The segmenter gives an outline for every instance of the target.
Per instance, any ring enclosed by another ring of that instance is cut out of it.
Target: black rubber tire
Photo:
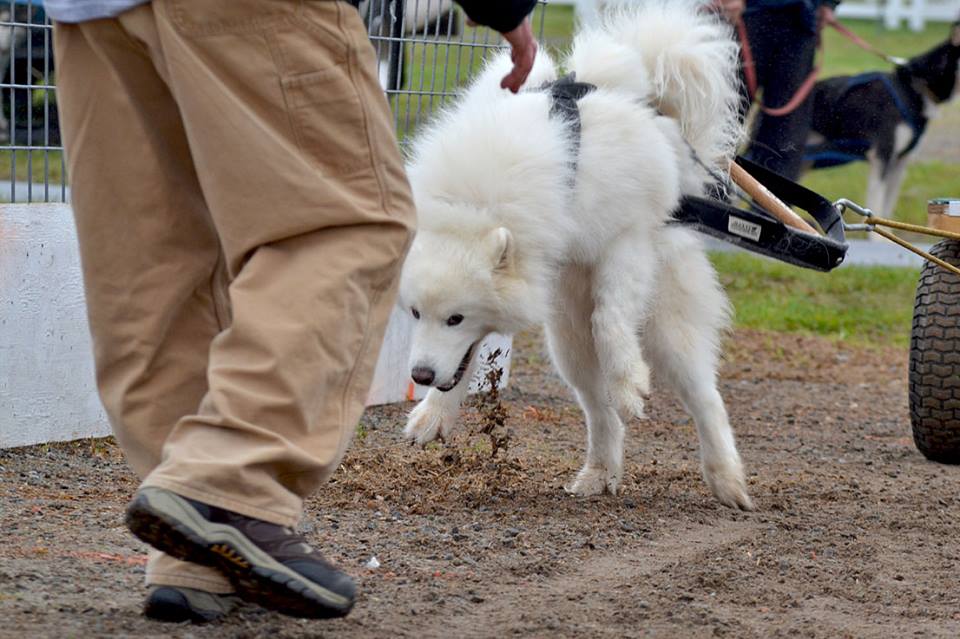
[[[922,270],[916,293],[910,347],[909,386],[910,413],[915,444],[922,454],[930,460],[947,464],[960,464],[960,277],[935,264],[926,263]],[[931,252],[948,263],[960,266],[960,241],[946,240],[935,245]]]

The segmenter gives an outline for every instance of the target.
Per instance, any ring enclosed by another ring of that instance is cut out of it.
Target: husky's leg
[[[593,310],[590,274],[582,267],[568,267],[559,279],[557,301],[559,310],[546,325],[546,336],[552,359],[563,378],[575,391],[586,418],[588,447],[584,466],[566,490],[575,495],[585,496],[609,492],[615,494],[622,478],[624,427],[616,411],[606,400],[604,384],[595,344],[591,334],[591,314]]]
[[[898,158],[892,159],[884,177],[884,188],[883,209],[875,213],[880,216],[888,219],[892,217],[896,208],[900,190],[905,174],[909,159],[906,157],[902,158]]]
[[[885,197],[887,192],[885,181],[886,162],[878,156],[876,150],[872,150],[867,153],[869,169],[866,198],[866,207],[879,216],[883,216],[886,205]],[[871,240],[881,240],[880,236],[873,233],[868,233],[867,237]]]
[[[614,407],[618,410],[622,419],[643,415],[643,397],[650,393],[650,371],[641,351],[638,334],[648,308],[656,262],[653,240],[649,233],[624,233],[609,249],[596,267],[593,279],[593,294],[595,306],[592,317],[592,330],[603,378]]]
[[[904,178],[909,158],[901,155],[909,146],[913,138],[913,129],[902,122],[896,128],[894,134],[894,147],[890,157],[882,167],[883,199],[881,208],[875,210],[876,215],[889,219],[893,214],[896,207],[900,189]]]
[[[475,348],[464,374],[459,384],[449,391],[445,392],[432,388],[410,413],[404,431],[404,435],[422,446],[436,439],[446,439],[452,432],[456,424],[461,405],[467,394],[470,383],[478,367],[479,355],[479,348]]]
[[[746,510],[754,508],[747,492],[742,466],[724,404],[717,388],[718,351],[720,335],[727,322],[728,305],[714,272],[697,240],[681,229],[672,229],[665,233],[667,250],[676,256],[683,256],[682,260],[667,262],[661,272],[662,280],[658,282],[659,290],[644,336],[644,348],[654,364],[658,377],[675,390],[696,424],[701,446],[702,471],[707,484],[720,501],[726,505]]]

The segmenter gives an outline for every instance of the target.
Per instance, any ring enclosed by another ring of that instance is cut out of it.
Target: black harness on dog
[[[581,121],[578,101],[582,98],[596,89],[596,85],[576,81],[575,73],[570,73],[560,78],[544,84],[538,89],[547,93],[551,99],[550,117],[559,119],[567,124],[571,132],[572,154],[572,168],[575,174],[577,166],[577,160],[579,153],[581,133]]]
[[[797,184],[742,158],[736,158],[738,162],[782,200],[807,212],[817,221],[825,235],[810,235],[785,225],[755,204],[748,210],[739,209],[715,198],[684,196],[677,210],[673,211],[671,223],[687,226],[754,252],[802,267],[825,271],[831,270],[843,262],[847,248],[840,212],[825,198]],[[575,74],[571,73],[538,88],[551,96],[550,117],[557,118],[569,125],[571,135],[573,176],[576,174],[582,127],[578,101],[596,89],[595,85],[576,81]],[[703,164],[691,147],[694,160],[716,179],[721,180],[710,168]]]

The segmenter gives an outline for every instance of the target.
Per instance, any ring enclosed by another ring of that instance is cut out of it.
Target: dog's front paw
[[[563,488],[568,494],[584,497],[602,494],[606,492],[616,495],[621,478],[621,471],[609,469],[602,467],[587,466],[583,467],[579,472],[573,482]]]
[[[437,439],[445,439],[452,429],[455,419],[455,415],[451,415],[441,407],[425,398],[410,412],[404,432],[404,436],[422,446]]]
[[[739,461],[731,461],[726,463],[705,465],[703,471],[704,478],[711,490],[721,503],[732,508],[748,511],[753,511],[754,507],[747,491],[743,470]]]

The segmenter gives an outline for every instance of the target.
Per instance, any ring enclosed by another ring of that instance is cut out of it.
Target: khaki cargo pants
[[[413,206],[386,102],[376,79],[375,57],[356,9],[345,3],[328,0],[155,0],[112,19],[54,26],[58,93],[101,397],[123,450],[145,485],[164,487],[191,498],[282,525],[295,525],[306,496],[317,489],[337,466],[362,410],[414,222]],[[189,586],[224,592],[230,587],[218,573],[155,553],[148,564],[148,583]]]

